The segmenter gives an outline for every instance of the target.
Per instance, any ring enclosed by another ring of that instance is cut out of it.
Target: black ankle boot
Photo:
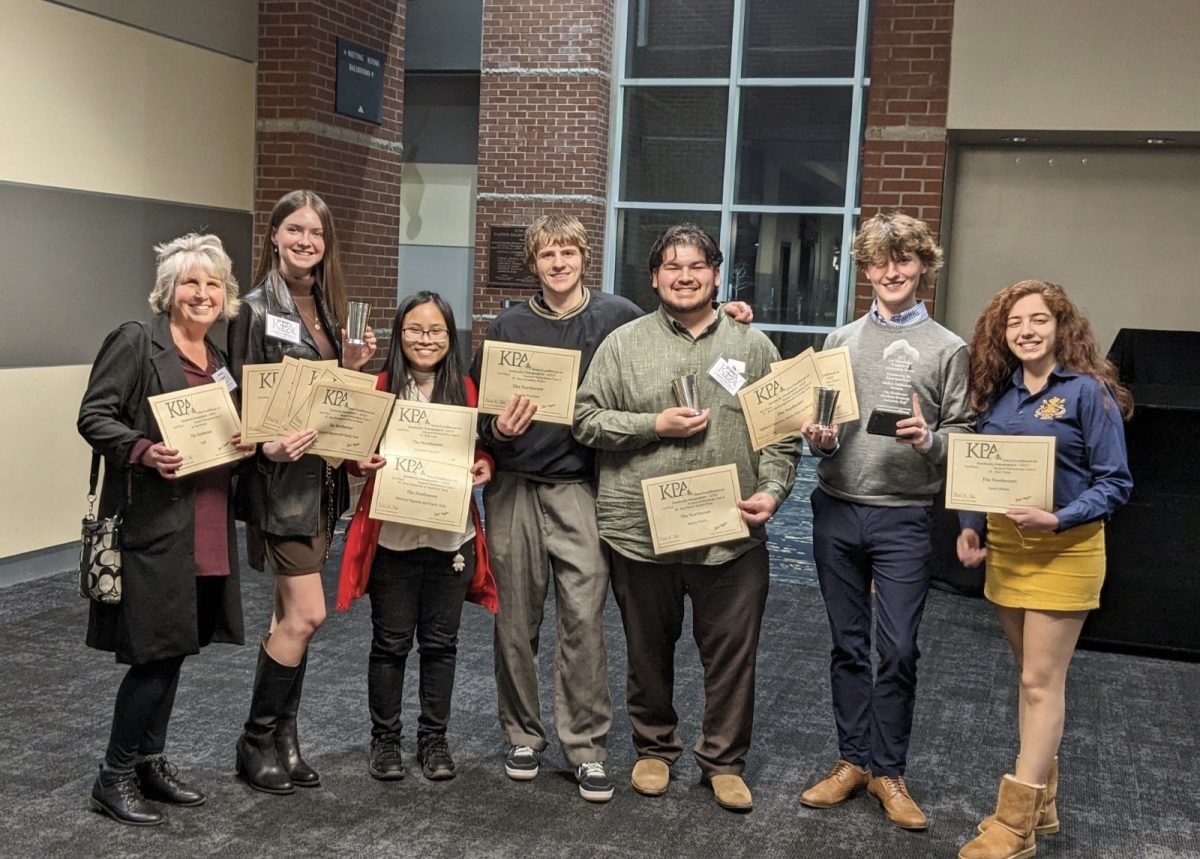
[[[92,789],[89,807],[94,811],[106,814],[115,820],[124,824],[138,826],[154,826],[164,822],[164,817],[160,811],[144,799],[141,793],[137,776],[134,771],[118,772],[101,766],[97,779]]]
[[[282,710],[275,732],[275,741],[278,760],[296,787],[318,787],[320,783],[320,775],[302,759],[298,743],[297,724],[297,717],[307,663],[307,651],[296,670],[295,678]]]
[[[276,749],[276,730],[297,669],[279,664],[265,650],[265,638],[260,647],[249,716],[237,744],[237,774],[254,789],[273,794],[292,794],[295,788],[286,770],[281,766]]]
[[[146,755],[143,761],[135,765],[135,771],[142,793],[148,799],[183,806],[197,806],[203,804],[206,798],[204,793],[176,779],[179,769],[165,759],[162,754]]]

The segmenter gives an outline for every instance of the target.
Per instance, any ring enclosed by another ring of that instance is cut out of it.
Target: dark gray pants
[[[651,756],[673,763],[682,753],[673,698],[675,644],[681,636],[685,594],[692,599],[693,633],[704,671],[705,703],[701,735],[693,749],[703,775],[742,774],[752,737],[757,649],[769,582],[769,560],[766,545],[757,546],[729,563],[717,566],[639,562],[611,552],[613,591],[621,611],[628,651],[627,697],[634,744],[639,757]]]
[[[537,659],[545,601],[553,578],[557,623],[555,647],[555,726],[565,758],[574,766],[587,762],[607,760],[606,743],[611,721],[611,704],[602,618],[609,582],[608,564],[597,531],[594,488],[586,482],[552,484],[535,482],[511,473],[498,472],[484,492],[490,560],[497,584],[499,609],[495,622],[494,656],[500,726],[508,743],[543,750],[547,745],[547,733],[541,721]]]

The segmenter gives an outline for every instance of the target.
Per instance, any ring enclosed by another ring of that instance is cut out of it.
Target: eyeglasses
[[[403,335],[406,340],[416,342],[421,340],[427,336],[432,342],[439,343],[444,342],[448,339],[449,331],[443,327],[436,327],[428,329],[424,329],[414,326],[402,328]]]

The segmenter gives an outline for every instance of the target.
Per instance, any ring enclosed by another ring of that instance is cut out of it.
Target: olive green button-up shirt
[[[711,324],[696,337],[661,308],[614,331],[601,345],[577,394],[574,433],[580,442],[598,450],[599,482],[597,509],[600,536],[614,549],[630,559],[653,562],[719,565],[735,559],[767,539],[764,526],[751,526],[749,539],[655,556],[641,489],[642,479],[734,463],[737,468],[743,498],[765,491],[781,504],[792,489],[800,448],[795,440],[780,441],[755,453],[736,394],[729,393],[708,372],[719,358],[744,362],[747,384],[765,376],[780,354],[762,331],[734,322],[718,310]],[[675,404],[671,381],[690,372],[696,375],[700,408],[710,408],[707,429],[688,439],[659,438],[654,430],[657,415]]]

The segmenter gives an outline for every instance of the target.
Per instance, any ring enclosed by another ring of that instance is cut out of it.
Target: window
[[[717,237],[725,254],[720,298],[746,300],[754,305],[757,325],[767,331],[786,356],[823,342],[825,334],[846,321],[852,301],[853,271],[848,251],[858,213],[858,184],[866,79],[868,0],[621,0],[619,8],[616,129],[606,241],[605,287],[650,309],[656,305],[646,264],[650,243],[665,226],[685,221],[697,223]]]

